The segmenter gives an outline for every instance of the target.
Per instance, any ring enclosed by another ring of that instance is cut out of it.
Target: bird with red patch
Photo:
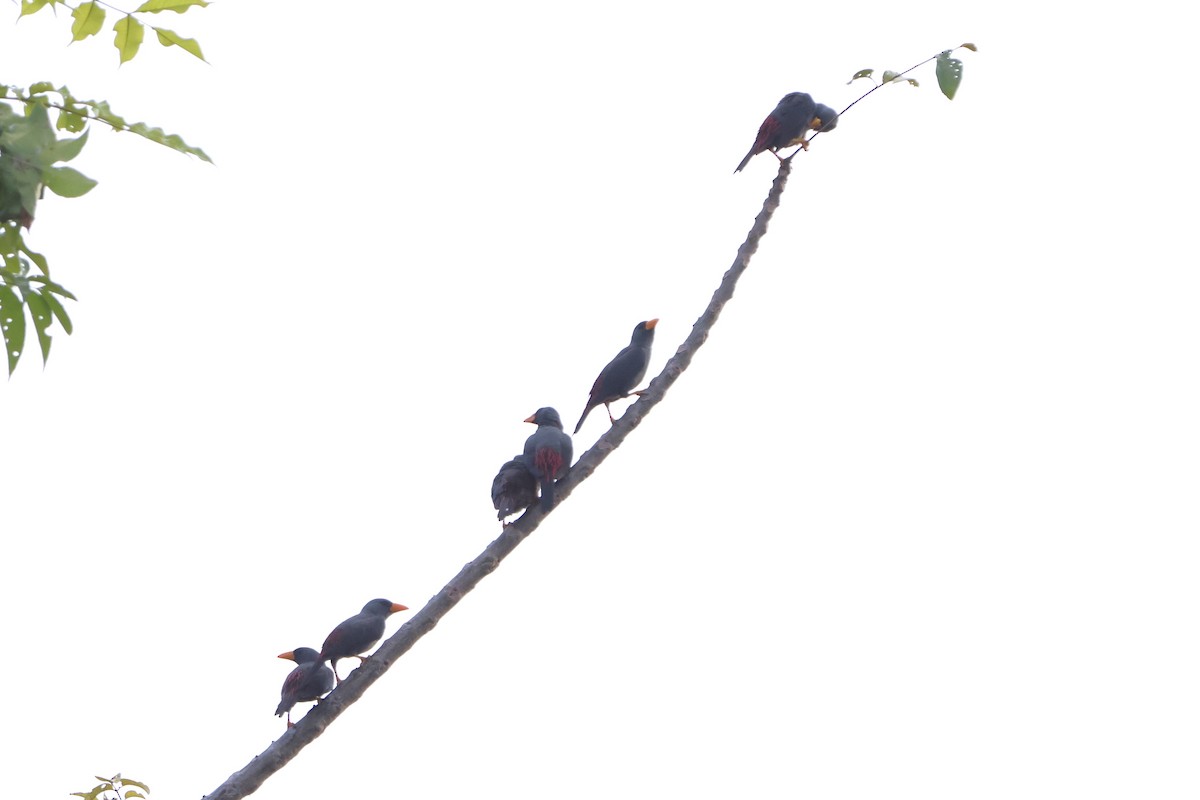
[[[777,151],[782,148],[799,145],[806,150],[808,143],[805,137],[810,130],[821,129],[821,125],[815,123],[817,119],[817,105],[809,94],[800,92],[786,94],[761,125],[754,143],[749,151],[736,168],[735,173],[741,171],[753,156],[768,150],[782,160]]]
[[[528,464],[524,454],[516,456],[502,466],[493,481],[491,492],[494,507],[497,511],[497,517],[507,527],[506,517],[513,515],[533,504],[537,499],[537,481]]]
[[[286,678],[281,691],[281,700],[275,712],[276,716],[287,715],[287,728],[294,726],[290,718],[290,712],[296,703],[317,701],[334,688],[334,674],[325,664],[317,650],[306,647],[302,647],[280,654],[278,658],[294,661],[297,665]]]
[[[637,393],[632,390],[644,377],[648,367],[657,318],[637,324],[633,331],[630,344],[624,348],[602,369],[591,390],[588,402],[574,431],[577,434],[590,411],[599,404],[604,404],[610,419],[610,424],[615,424],[609,404],[614,401]]]
[[[362,654],[374,647],[383,636],[386,626],[386,620],[392,613],[407,610],[407,606],[380,598],[368,602],[360,613],[345,620],[334,628],[324,641],[319,657],[323,661],[328,660],[333,671],[335,682],[340,684],[341,679],[337,672],[337,661],[343,658],[357,658],[362,662],[367,660]]]
[[[573,449],[571,438],[565,432],[558,412],[553,407],[542,407],[524,421],[539,427],[525,442],[524,455],[526,462],[541,487],[540,507],[547,512],[555,503],[554,482],[566,475],[572,461]]]

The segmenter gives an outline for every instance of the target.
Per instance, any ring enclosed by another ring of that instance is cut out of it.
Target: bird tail
[[[555,502],[554,489],[554,479],[549,475],[545,475],[540,479],[541,489],[540,506],[543,511],[548,511],[553,507]]]
[[[747,165],[748,162],[755,154],[753,147],[741,161],[733,173],[735,174],[739,172]]]
[[[590,412],[595,406],[594,404],[589,404],[585,409],[574,430],[572,434],[577,434],[581,428],[586,418]]]

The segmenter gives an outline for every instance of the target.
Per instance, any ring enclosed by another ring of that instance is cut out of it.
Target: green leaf
[[[52,5],[55,0],[22,0],[20,16],[25,16],[35,13],[49,3]]]
[[[62,326],[65,332],[70,336],[73,332],[73,326],[69,317],[61,302],[49,292],[44,292],[40,294]]]
[[[95,2],[85,2],[76,7],[71,13],[74,20],[72,27],[73,41],[79,41],[89,36],[95,35],[101,30],[105,17],[105,10]]]
[[[857,71],[858,72],[854,73],[847,85],[851,84],[856,80],[862,78],[871,79],[875,70],[868,68]]]
[[[190,53],[199,59],[204,61],[199,44],[195,39],[189,39],[180,36],[171,30],[154,27],[156,33],[161,44],[168,47],[173,45],[178,46]]]
[[[29,276],[29,281],[43,284],[48,292],[53,292],[73,300],[78,300],[73,294],[60,285],[43,276]]]
[[[11,287],[3,285],[0,289],[0,330],[3,336],[8,365],[10,377],[20,357],[25,335],[25,319],[22,304]]]
[[[89,178],[73,168],[69,167],[47,167],[43,172],[43,180],[45,187],[62,197],[78,197],[84,195],[97,185],[97,181]]]
[[[87,118],[83,115],[74,111],[68,110],[60,110],[56,126],[60,130],[64,130],[71,133],[77,133],[83,130],[86,126]]]
[[[49,149],[53,157],[52,163],[61,161],[64,162],[74,159],[79,153],[87,142],[88,133],[86,133],[74,139],[61,139],[56,141]]]
[[[167,134],[160,128],[153,128],[144,123],[139,122],[128,126],[127,130],[142,136],[149,140],[163,145],[180,152],[197,156],[203,160],[212,163],[211,158],[201,149],[189,146],[178,135]]]
[[[962,43],[959,47],[967,49],[973,52],[977,52],[977,46],[973,43]]]
[[[25,295],[25,300],[36,331],[43,359],[43,364],[47,363],[52,338],[48,332],[48,328],[53,321],[52,313],[43,297],[34,291]]]
[[[902,82],[906,82],[915,87],[920,85],[919,84],[916,79],[904,77],[902,77],[902,73],[889,70],[885,70],[882,76],[881,83]]]
[[[166,10],[170,10],[181,14],[186,12],[189,7],[196,6],[205,7],[210,4],[205,0],[148,0],[135,10],[135,12],[144,12],[157,13]]]
[[[125,800],[131,800],[131,798],[140,798],[143,800],[145,800],[146,795],[133,789],[125,792],[124,796]],[[128,782],[123,781],[124,784]]]
[[[121,117],[112,112],[107,101],[102,101],[80,100],[79,105],[92,109],[95,117],[105,122],[118,131],[127,129],[128,123]]]
[[[127,15],[115,23],[113,29],[116,34],[114,43],[120,54],[120,63],[124,63],[135,57],[144,37],[144,27],[141,22],[131,16]]]
[[[53,84],[50,82],[42,81],[44,82],[38,82],[31,85],[28,90],[29,95],[39,94],[43,94],[51,91],[55,91]]]
[[[951,51],[945,51],[938,55],[935,73],[942,93],[949,99],[953,100],[961,82],[963,71],[963,63],[960,59],[950,58]]]
[[[48,277],[50,273],[46,259],[42,254],[30,250],[20,236],[20,230],[18,226],[16,229],[17,237],[17,246],[19,251],[23,253],[38,266],[42,273]]]
[[[123,778],[122,776],[121,780],[122,784],[128,786],[135,786],[148,793],[150,790],[147,784],[131,779]]]

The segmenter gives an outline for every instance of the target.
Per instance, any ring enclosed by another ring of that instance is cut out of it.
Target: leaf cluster
[[[145,800],[150,790],[146,784],[130,779],[125,779],[119,773],[111,778],[96,777],[101,783],[89,792],[75,792],[70,794],[88,800],[133,800],[138,799]]]
[[[943,51],[934,57],[902,72],[887,70],[882,72],[876,88],[889,83],[907,83],[915,87],[919,86],[918,80],[906,75],[930,60],[936,60],[935,74],[941,91],[949,99],[953,100],[962,79],[963,63],[960,59],[952,58],[953,50],[962,49],[977,51],[976,45],[972,43],[964,43],[955,48]],[[874,68],[861,69],[853,75],[848,83],[852,83],[859,79],[868,79],[875,83]]]
[[[37,204],[47,190],[64,197],[79,197],[93,189],[97,182],[71,167],[61,165],[77,157],[89,139],[88,120],[94,120],[211,162],[204,150],[187,145],[180,137],[142,123],[130,123],[113,112],[106,101],[83,100],[73,96],[68,88],[43,82],[24,88],[0,85],[0,99],[9,99],[21,105],[0,102],[0,337],[3,341],[10,376],[24,348],[27,309],[39,341],[44,364],[48,357],[51,343],[50,327],[56,319],[68,335],[72,330],[70,319],[58,296],[75,299],[67,289],[52,281],[46,258],[30,249],[24,240],[22,229],[29,229],[35,219]],[[56,131],[81,134],[75,137],[59,138]]]
[[[63,0],[22,0],[20,17],[31,15],[47,7],[54,9],[59,6],[71,9],[72,23],[72,41],[79,41],[98,34],[105,25],[108,10],[113,10],[118,17],[111,29],[114,33],[114,43],[122,64],[134,58],[138,53],[148,27],[156,33],[159,43],[165,47],[177,46],[201,60],[205,60],[198,42],[194,39],[184,37],[172,30],[143,22],[136,14],[155,14],[170,10],[181,15],[193,7],[204,7],[210,4],[205,0],[147,0],[132,12],[122,11],[101,0],[92,0],[73,6]]]

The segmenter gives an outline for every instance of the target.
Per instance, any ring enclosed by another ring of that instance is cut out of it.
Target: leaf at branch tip
[[[945,51],[938,56],[935,72],[941,92],[949,99],[953,100],[961,82],[963,71],[963,62],[959,59],[949,57],[950,51]]]
[[[202,61],[205,61],[198,43],[195,39],[190,39],[182,37],[170,30],[153,27],[156,33],[160,44],[167,47],[172,46],[178,46],[190,53]]]
[[[963,43],[958,47],[967,49],[973,52],[977,52],[977,46],[973,43]]]
[[[851,84],[856,80],[862,78],[871,79],[874,72],[873,68],[866,68],[858,71],[854,73],[847,85]]]
[[[95,2],[85,2],[76,7],[72,12],[73,21],[72,28],[73,41],[78,41],[96,34],[101,30],[105,17],[105,10]]]
[[[42,176],[45,187],[62,197],[80,197],[88,192],[97,185],[97,181],[89,178],[71,167],[46,167]]]
[[[55,91],[53,84],[47,81],[42,81],[31,85],[28,90],[29,95],[42,94],[48,92]]]
[[[206,0],[148,0],[136,9],[136,12],[145,12],[156,13],[167,10],[173,11],[180,14],[185,13],[190,7],[195,6],[205,7],[210,4]]]
[[[116,22],[113,28],[116,34],[114,44],[120,53],[120,63],[124,63],[135,57],[144,38],[144,27],[142,23],[130,16],[126,15]]]
[[[209,163],[213,163],[211,158],[201,149],[187,145],[178,135],[165,133],[161,128],[153,128],[144,123],[139,122],[128,126],[127,130],[142,136],[149,140],[163,145],[182,153],[194,155]]]
[[[59,300],[47,291],[42,294],[43,298],[68,335],[73,334],[73,325],[65,309]]]

